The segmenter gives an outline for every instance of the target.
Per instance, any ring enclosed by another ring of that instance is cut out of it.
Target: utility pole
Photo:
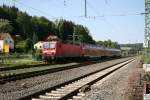
[[[150,0],[145,0],[145,47],[149,47],[150,35]]]
[[[73,33],[73,43],[75,43],[75,33]]]
[[[144,42],[145,52],[145,56],[148,57],[150,52],[149,53],[150,49],[149,51],[150,47],[150,0],[145,0],[145,38]]]
[[[73,33],[72,35],[68,35],[68,37],[71,37],[73,45],[75,42],[77,36],[79,36],[75,34],[77,33]]]
[[[66,0],[64,0],[64,6],[66,6]]]
[[[87,16],[87,1],[85,0],[85,19]]]
[[[14,4],[13,4],[15,8],[15,0],[13,0],[14,2]]]

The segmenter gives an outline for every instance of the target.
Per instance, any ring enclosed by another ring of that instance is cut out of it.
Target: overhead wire
[[[105,0],[105,4],[109,5],[108,4],[108,0]]]
[[[104,15],[91,16],[86,17],[92,19],[93,18],[94,19],[104,17],[119,17],[132,16],[138,16],[139,15],[140,16],[145,14],[138,12],[140,13],[129,13],[115,14],[111,14],[107,15],[103,14]]]
[[[47,16],[49,16],[53,19],[55,20],[56,19],[63,19],[63,17],[57,16],[59,17],[55,17],[50,14],[46,12],[33,7],[29,5],[23,3],[17,0],[13,0],[14,2],[28,8],[36,11]],[[60,0],[61,4],[64,3],[65,3],[65,7],[68,7],[66,5],[66,1],[67,0],[63,1]],[[68,15],[73,15],[69,12],[66,12],[70,14]],[[73,16],[71,17],[76,17],[76,18],[80,16]],[[57,5],[59,3],[58,1]],[[55,2],[55,4],[56,4],[56,3]],[[56,7],[57,7],[57,6],[56,5]],[[64,12],[65,12],[65,11],[64,10]],[[67,16],[66,17],[67,19]]]
[[[55,18],[55,17],[48,13],[38,9],[28,5],[16,0],[15,2],[26,7],[36,11],[49,16],[53,18]]]
[[[97,9],[93,6],[92,5],[89,1],[87,1],[88,7],[89,7],[98,15],[94,16],[87,16],[87,18],[92,19],[93,18],[94,19],[104,17],[112,17],[110,16],[114,17],[113,16],[117,17],[118,15],[118,17],[121,16],[133,16],[140,15],[144,15],[144,13],[143,12],[129,13],[113,14],[106,15],[104,14],[100,14],[98,10],[95,10]],[[108,0],[105,0],[105,4],[108,4]],[[84,16],[79,16],[82,17]]]
[[[110,15],[100,14],[99,11],[94,7],[93,7],[91,3],[87,0],[87,4],[90,8],[91,9],[95,12],[97,16],[87,16],[86,19],[94,19],[103,18],[104,20],[103,21],[109,25],[110,25],[113,31],[116,32],[116,29],[118,32],[118,30],[113,24],[108,21],[106,17],[118,17],[129,16],[146,15],[143,13],[138,12],[134,13],[129,13],[115,14],[108,14]],[[51,17],[53,19],[64,18],[62,17],[55,17],[50,14],[46,12],[33,7],[23,3],[17,0],[13,1],[18,4],[22,5],[28,8],[32,9],[45,15],[47,15]],[[66,4],[66,0],[63,1],[65,2],[63,2],[65,7],[67,7]],[[73,16],[76,17],[84,17],[82,16]],[[106,4],[108,4],[108,2],[109,1],[104,1],[107,2]],[[72,15],[70,12],[68,13],[71,15]],[[108,33],[105,34],[110,35]]]
[[[99,14],[99,11],[95,10],[96,8],[92,6],[89,2],[88,0],[87,2],[88,6],[98,15],[96,16],[88,16],[85,18],[91,19],[95,19],[100,18],[104,17],[102,18],[107,17],[111,17],[115,16],[113,17],[121,16],[119,17],[124,16],[130,16],[139,15],[143,15],[143,13],[129,13],[115,14],[106,15],[102,14],[104,15]],[[51,17],[53,19],[64,18],[62,17],[55,17],[50,14],[46,12],[33,7],[23,3],[17,0],[15,0],[13,1],[28,8],[32,9],[45,15],[47,15]],[[74,17],[80,17],[81,18],[85,16],[71,16]],[[66,0],[65,0],[61,3],[65,3],[65,7],[66,5]],[[73,15],[70,13],[69,11],[69,15]],[[108,3],[108,1],[106,1],[108,0],[104,1]]]
[[[112,28],[112,31],[114,31],[116,33],[116,30],[118,30],[118,29],[116,29],[116,27],[106,19],[106,16],[105,15],[100,15],[99,11],[95,10],[95,7],[92,6],[92,4],[89,1],[87,3],[90,6],[91,9],[93,9],[93,11],[97,14],[97,16],[89,16],[87,18],[90,18],[90,19],[93,18],[93,19],[96,19],[98,16],[99,18],[103,18],[103,20],[101,20],[108,24]],[[107,35],[109,35],[108,33]],[[115,29],[115,30],[114,30]]]
[[[66,0],[56,0],[55,4],[57,4],[57,6],[56,7],[60,6],[61,5],[63,4],[64,5],[64,8],[62,9],[61,10],[60,13],[63,13],[64,14],[64,12],[67,12],[67,14],[69,14],[69,16],[64,16],[64,17],[61,17],[61,16],[56,17],[52,19],[63,19],[63,18],[69,18],[71,16],[71,18],[78,18],[79,16],[73,16],[73,14],[68,11],[66,11],[66,7],[68,9],[67,1]],[[62,10],[64,10],[62,11]],[[56,3],[57,2],[57,3]]]
[[[90,1],[87,1],[87,5],[98,15],[99,15],[99,12],[95,9],[96,8],[92,6],[89,2]]]

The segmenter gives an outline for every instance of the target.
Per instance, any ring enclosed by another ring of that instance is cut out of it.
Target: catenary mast
[[[149,49],[150,43],[150,0],[145,0],[145,44],[144,42],[146,48],[147,46]]]

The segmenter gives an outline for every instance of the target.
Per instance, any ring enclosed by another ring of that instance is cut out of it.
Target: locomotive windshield
[[[47,42],[44,43],[44,47],[45,49],[48,48],[55,48],[55,43]]]

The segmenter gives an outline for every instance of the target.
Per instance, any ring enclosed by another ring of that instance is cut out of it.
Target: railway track
[[[0,71],[7,71],[16,70],[29,68],[40,67],[42,67],[52,65],[56,65],[61,64],[59,65],[63,64],[72,63],[72,61],[68,62],[70,61],[66,62],[58,62],[58,64],[52,64],[42,63],[38,64],[24,65],[20,65],[12,67],[5,67],[7,66],[3,67],[0,67]],[[102,62],[112,60],[117,59],[119,58],[109,58],[105,59],[100,59]],[[81,61],[83,62],[75,61],[77,63],[85,63],[88,61]],[[90,59],[90,61],[91,61],[91,60]],[[94,61],[95,61],[95,60],[94,59]]]
[[[32,71],[29,70],[29,72],[25,72],[17,74],[15,73],[9,72],[11,73],[0,74],[0,84],[5,84],[5,83],[18,80],[32,77],[41,75],[45,75],[46,74],[55,72],[69,69],[77,67],[80,67],[86,64],[77,64],[75,65],[69,65],[61,67],[61,64],[60,67],[53,68],[49,67],[45,68],[46,69],[43,68],[42,70],[38,70]],[[46,66],[42,66],[40,67],[44,67]]]
[[[74,68],[80,67],[93,64],[98,63],[99,63],[99,59],[98,61],[92,61],[81,63],[70,65],[66,65],[68,66],[54,68],[48,67],[45,69],[33,71],[26,72],[17,74],[15,72],[14,74],[12,70],[11,70],[8,72],[4,74],[0,74],[0,84],[5,84],[5,83],[18,80],[32,77],[36,76],[43,75],[50,73],[57,72],[57,71],[61,71]],[[113,59],[105,59],[100,62],[103,62],[108,61]],[[40,66],[43,67],[47,67],[45,66]],[[19,70],[23,70],[25,69],[21,69]],[[34,65],[33,67],[35,67]]]
[[[65,99],[72,100],[81,100],[81,98],[86,94],[82,93],[82,92],[87,89],[91,89],[88,87],[101,79],[105,78],[105,77],[114,72],[120,68],[126,65],[135,60],[136,59],[131,59],[129,60],[128,60],[124,62],[122,62],[118,64],[113,65],[108,67],[94,72],[71,81],[61,84],[60,85],[55,87],[50,90],[49,89],[44,91],[39,92],[23,98],[20,99],[24,100],[28,99],[37,100],[67,100]]]

